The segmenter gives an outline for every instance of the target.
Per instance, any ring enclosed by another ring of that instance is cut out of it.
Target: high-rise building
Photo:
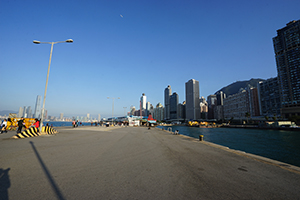
[[[40,118],[41,112],[41,97],[39,94],[36,99],[36,101],[34,115],[33,117],[36,118]]]
[[[279,89],[280,93],[282,108],[281,112],[283,117],[288,117],[294,115],[300,116],[300,20],[288,22],[284,28],[277,30],[277,36],[273,38],[273,42],[278,74]]]
[[[28,106],[27,109],[26,113],[27,117],[28,118],[32,118],[32,113],[31,106]]]
[[[212,106],[213,108],[213,115],[211,115],[214,119],[219,120],[225,119],[224,118],[224,109],[223,111],[224,99],[226,98],[226,94],[224,93],[222,92],[224,91],[219,91],[216,95],[216,104]]]
[[[200,115],[201,119],[207,119],[208,111],[208,106],[205,98],[204,97],[200,97],[199,102],[200,100]]]
[[[281,107],[280,96],[278,81],[277,77],[273,78],[271,78],[264,81],[260,81],[257,85],[257,89],[259,106],[260,115],[263,116],[273,117],[274,115],[276,116],[280,116],[280,111]]]
[[[186,113],[185,105],[186,107],[185,103],[186,104],[184,100],[182,104],[180,103],[178,104],[177,113],[177,119],[180,120],[185,120],[186,116],[185,112]]]
[[[223,91],[219,91],[216,95],[217,103],[217,105],[223,105],[223,102],[226,97],[226,95],[227,94],[223,93]]]
[[[147,102],[146,105],[146,111],[145,112],[147,117],[150,113],[151,107],[153,108],[152,104],[149,102]]]
[[[165,120],[171,119],[170,118],[170,97],[172,93],[172,90],[170,85],[168,85],[166,89],[165,87],[164,93],[164,97],[165,109],[164,114]]]
[[[153,118],[159,121],[162,121],[164,118],[164,108],[162,104],[160,103],[159,103],[155,106],[157,107],[153,109]]]
[[[249,102],[249,107],[250,113],[249,113],[251,117],[258,116],[260,116],[259,107],[258,92],[257,88],[251,87],[253,86],[248,85],[248,87],[246,89],[248,94]]]
[[[48,114],[46,113],[49,111],[45,110],[44,111],[44,119],[47,119]]]
[[[147,99],[144,93],[143,93],[140,99],[141,105],[141,110],[145,110],[146,108],[146,99]]]
[[[179,99],[179,97],[177,93],[175,91],[170,97],[170,119],[177,119],[177,110]]]
[[[232,95],[230,95],[224,99],[224,103],[223,107],[224,111],[224,118],[227,119],[234,118],[238,119],[245,118],[245,116],[247,112],[250,113],[249,102],[249,96],[247,91],[245,90],[241,90],[240,92]]]
[[[186,97],[186,119],[189,120],[195,120],[200,119],[200,108],[199,93],[200,95],[199,88],[199,81],[195,80],[196,79],[192,79],[185,83]]]
[[[63,118],[63,113],[60,113],[60,120],[64,119]]]
[[[215,107],[217,104],[217,99],[216,95],[210,95],[207,97],[208,111],[208,119],[215,119],[214,112]]]
[[[23,108],[23,117],[26,118],[27,118],[27,107],[25,105]]]
[[[18,116],[19,118],[23,117],[23,113],[24,111],[23,107],[20,107],[19,109]]]
[[[131,106],[130,109],[130,115],[134,115],[134,114],[136,110],[135,106]]]

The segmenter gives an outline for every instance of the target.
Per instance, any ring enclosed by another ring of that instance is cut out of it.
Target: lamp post
[[[46,82],[44,95],[43,104],[41,115],[40,128],[40,132],[42,132],[42,129],[44,117],[44,111],[46,95],[48,82],[50,67],[52,55],[53,49],[53,45],[59,43],[73,43],[73,40],[71,39],[69,39],[65,41],[49,42],[42,42],[35,40],[33,40],[33,43],[36,44],[51,44],[50,58],[49,59],[48,69]]]
[[[112,105],[112,125],[113,123],[114,109],[114,99],[120,99],[120,97],[116,98],[112,97],[107,97],[107,99],[112,99],[113,100]]]

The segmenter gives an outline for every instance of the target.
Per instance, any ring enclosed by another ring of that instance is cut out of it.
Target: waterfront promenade
[[[278,162],[225,148],[206,142],[200,142],[196,139],[177,135],[173,135],[168,132],[153,128],[149,130],[145,127],[86,127],[72,128],[57,127],[59,133],[55,135],[46,135],[32,138],[20,139],[8,139],[16,133],[11,132],[0,136],[0,199],[300,199],[300,168],[287,165]]]

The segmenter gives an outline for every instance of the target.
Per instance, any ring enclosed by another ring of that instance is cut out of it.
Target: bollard
[[[203,135],[199,135],[199,141],[203,141]]]

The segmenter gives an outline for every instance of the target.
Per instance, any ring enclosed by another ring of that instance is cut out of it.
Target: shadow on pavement
[[[6,200],[10,199],[8,197],[8,189],[10,186],[10,181],[8,173],[10,169],[10,168],[5,169],[5,170],[1,168],[0,169],[0,200]]]
[[[30,143],[32,146],[34,153],[35,153],[38,160],[39,161],[41,166],[44,171],[45,175],[46,175],[50,184],[51,184],[52,188],[56,195],[59,200],[63,200],[66,198],[64,198],[62,193],[52,177],[44,162],[43,161],[35,147],[33,142],[31,140]]]

